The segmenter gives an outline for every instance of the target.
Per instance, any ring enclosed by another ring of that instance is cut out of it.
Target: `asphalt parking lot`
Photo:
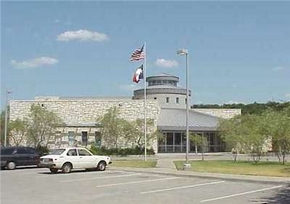
[[[76,171],[69,174],[58,173],[52,175],[48,169],[40,168],[24,168],[11,171],[5,170],[1,171],[1,204],[15,204],[19,203],[24,204],[46,204],[57,203],[68,204],[95,203],[99,202],[111,204],[129,204],[152,203],[156,204],[160,203],[173,204],[179,203],[183,204],[204,203],[221,204],[272,203],[290,203],[287,197],[284,201],[281,197],[281,192],[290,190],[288,185],[282,184],[232,181],[224,180],[173,176],[148,173],[141,173],[108,168],[105,172],[93,171]]]

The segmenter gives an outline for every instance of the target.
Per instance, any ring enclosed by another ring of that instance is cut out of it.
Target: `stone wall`
[[[95,99],[73,100],[61,100],[58,99],[54,100],[14,100],[10,101],[10,120],[14,120],[17,118],[23,119],[24,117],[28,117],[30,110],[31,104],[38,104],[57,114],[57,115],[63,119],[66,124],[83,123],[87,123],[96,122],[98,118],[103,116],[110,108],[114,107],[118,107],[120,111],[120,117],[130,121],[136,120],[138,118],[144,118],[144,101],[142,100],[120,99],[122,100],[114,99],[107,100],[101,99]],[[160,109],[156,101],[152,100],[147,100],[147,104],[146,108],[147,114],[147,118],[153,119],[155,124],[157,124],[157,117],[160,111]]]
[[[120,117],[125,119],[129,121],[133,121],[137,119],[144,119],[144,100],[136,100],[119,98],[111,99],[70,99],[64,100],[60,98],[56,97],[48,97],[44,98],[36,98],[36,100],[10,100],[10,120],[22,119],[28,117],[30,112],[30,108],[32,104],[38,104],[57,114],[67,124],[81,124],[92,123],[97,122],[99,118],[106,114],[109,109],[113,107],[117,107],[120,111]],[[147,100],[146,113],[148,119],[153,119],[154,123],[154,128],[148,128],[148,133],[155,131],[157,127],[157,120],[160,110],[157,100]],[[68,144],[67,137],[67,131],[75,131],[77,137],[79,141],[81,132],[82,131],[88,131],[89,135],[89,141],[92,141],[94,137],[93,134],[95,130],[98,130],[98,128],[83,128],[62,128],[62,134],[66,135],[62,141],[66,146]],[[151,142],[153,143],[150,145],[156,152],[157,148],[157,139]]]

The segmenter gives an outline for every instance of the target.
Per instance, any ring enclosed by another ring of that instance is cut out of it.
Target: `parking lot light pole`
[[[184,169],[186,169],[191,168],[191,164],[188,162],[189,144],[189,127],[188,123],[189,115],[189,81],[188,74],[189,76],[188,61],[188,50],[184,49],[181,49],[177,51],[178,56],[179,55],[185,55],[186,59],[186,163],[184,165]]]
[[[4,145],[6,148],[7,144],[7,140],[8,124],[8,95],[12,93],[13,92],[7,91],[6,92],[6,105],[5,110],[6,108],[5,113],[5,121],[4,136]]]

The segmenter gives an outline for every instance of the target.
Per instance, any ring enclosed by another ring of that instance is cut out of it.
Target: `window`
[[[101,147],[101,139],[102,141],[101,133],[99,132],[95,132],[95,143],[97,147]]]
[[[88,138],[88,134],[85,130],[83,133],[82,131],[82,145],[83,145],[87,146]]]
[[[181,145],[181,133],[175,133],[175,145]]]
[[[18,148],[17,150],[17,154],[28,154],[28,151],[24,148]]]
[[[70,149],[67,154],[69,156],[77,156],[77,152],[76,149]]]
[[[167,143],[166,141],[167,145],[173,145],[173,133],[167,133]]]
[[[176,101],[176,103],[179,104],[179,98],[177,96]]]
[[[31,148],[27,147],[22,147],[24,148],[20,147],[22,148],[18,148],[17,153],[20,154],[35,154],[35,150]]]
[[[7,155],[8,153],[8,155],[13,153],[14,149],[15,148],[7,148],[3,147],[5,148],[1,149],[1,155]]]
[[[73,146],[74,144],[74,131],[68,131],[68,136],[69,146]]]
[[[79,152],[79,156],[91,156],[91,155],[87,150],[83,149],[79,149],[78,152]]]
[[[166,103],[169,103],[169,97],[166,97]]]
[[[185,97],[185,104],[187,104],[187,99]]]
[[[52,155],[60,155],[66,150],[64,149],[56,149],[52,150],[53,151],[49,153]]]

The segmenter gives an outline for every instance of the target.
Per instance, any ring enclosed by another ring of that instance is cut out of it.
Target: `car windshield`
[[[66,150],[64,149],[53,149],[50,153],[50,155],[60,155]]]

